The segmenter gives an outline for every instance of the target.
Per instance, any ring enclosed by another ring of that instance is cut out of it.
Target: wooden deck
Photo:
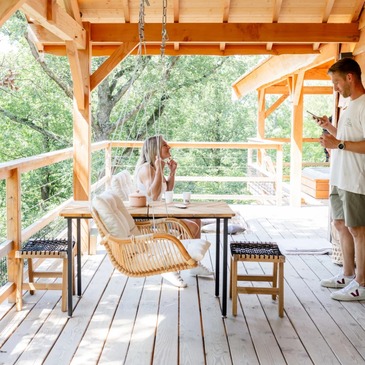
[[[60,309],[60,293],[56,291],[38,291],[34,296],[24,295],[24,309],[16,313],[14,306],[4,302],[0,307],[0,364],[126,364],[130,365],[213,364],[365,364],[365,302],[340,303],[329,298],[330,289],[320,287],[319,280],[338,271],[339,267],[333,264],[329,255],[287,255],[285,267],[285,313],[282,319],[278,317],[277,305],[270,296],[240,295],[237,318],[231,315],[231,303],[229,299],[227,318],[222,318],[219,298],[214,297],[214,280],[207,278],[192,278],[186,271],[182,274],[188,283],[188,288],[180,290],[172,287],[158,276],[138,279],[127,278],[114,270],[101,247],[96,255],[83,257],[82,279],[83,283],[83,297],[74,299],[74,317],[70,319]],[[264,206],[234,206],[235,211],[239,209],[249,227],[245,234],[233,238],[237,240],[252,239],[264,241],[282,239],[322,239],[327,237],[328,208],[324,206],[296,208]],[[245,268],[251,273],[266,271],[268,266],[252,263]],[[212,267],[215,253],[213,244],[204,263]],[[207,237],[213,242],[214,233]]]

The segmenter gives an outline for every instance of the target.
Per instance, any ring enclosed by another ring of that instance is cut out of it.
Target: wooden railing
[[[16,272],[16,261],[14,257],[15,250],[19,249],[21,244],[58,217],[60,212],[67,201],[48,212],[31,225],[26,227],[22,226],[21,202],[22,198],[21,185],[22,174],[63,161],[73,158],[73,150],[70,148],[21,159],[0,164],[0,180],[6,180],[6,238],[0,245],[0,259],[7,258],[8,276],[8,283],[0,289],[0,302],[7,298],[13,301],[14,299]],[[282,173],[283,163],[282,142],[274,142],[256,141],[247,143],[205,142],[169,142],[170,146],[175,149],[237,149],[253,151],[265,150],[276,150],[275,173],[268,176],[257,176],[253,177],[245,176],[210,176],[209,181],[242,182],[272,182],[275,186],[276,191],[274,196],[260,195],[207,195],[195,194],[192,198],[201,199],[241,200],[246,199],[274,199],[279,206],[282,200]],[[103,149],[105,153],[104,167],[105,171],[104,176],[93,185],[91,190],[109,185],[112,173],[112,149],[117,147],[128,148],[141,148],[143,142],[135,141],[104,141],[92,145],[92,154]],[[176,181],[204,181],[205,177],[195,176],[177,176]],[[263,168],[258,161],[254,162],[251,151],[249,164],[257,163],[258,168]]]

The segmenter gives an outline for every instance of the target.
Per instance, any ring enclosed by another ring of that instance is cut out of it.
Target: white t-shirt
[[[365,154],[355,153],[346,150],[332,149],[331,154],[331,165],[330,184],[338,187],[339,188],[351,192],[365,195]],[[341,113],[338,125],[337,134],[336,138],[339,140],[356,142],[357,141],[365,140],[365,94],[356,99],[350,101],[347,107]]]

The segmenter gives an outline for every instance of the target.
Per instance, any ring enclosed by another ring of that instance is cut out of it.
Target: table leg
[[[73,276],[72,267],[73,254],[72,251],[72,218],[67,218],[68,230],[68,247],[67,251],[68,259],[68,269],[67,273],[68,287],[67,294],[68,292],[68,317],[71,318],[72,316],[73,309],[72,296],[73,285],[72,274]]]
[[[218,217],[216,220],[216,254],[215,273],[215,296],[219,296],[219,285],[220,279],[219,281],[220,275],[220,220]]]
[[[228,218],[224,218],[223,240],[223,287],[222,292],[223,290],[222,297],[222,316],[226,318],[227,310],[227,284],[228,274],[227,276],[228,266],[227,260],[228,252]]]
[[[81,220],[79,217],[77,220],[77,294],[80,298],[82,293],[81,280]]]

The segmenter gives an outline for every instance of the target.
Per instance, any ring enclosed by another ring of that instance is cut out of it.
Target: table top
[[[151,202],[149,207],[131,207],[126,204],[127,209],[134,218],[153,218],[151,217],[159,218],[168,216],[178,218],[229,218],[234,217],[235,213],[226,202],[218,201],[220,202],[192,202],[186,205],[184,209],[177,207],[182,205],[181,203],[175,202],[167,204],[162,201]]]
[[[175,202],[168,204],[162,201],[151,202],[149,207],[133,207],[129,206],[129,202],[123,202],[133,218],[160,218],[168,216],[179,218],[229,218],[234,217],[235,213],[226,202],[192,202],[186,205],[186,208],[182,209],[178,207],[182,203]],[[67,218],[82,218],[87,219],[92,218],[91,211],[91,205],[90,201],[72,201],[67,203],[60,213],[60,216]]]
[[[76,201],[72,200],[66,204],[60,212],[59,215],[66,218],[81,218],[88,219],[92,218],[91,211],[91,205],[90,201]]]

